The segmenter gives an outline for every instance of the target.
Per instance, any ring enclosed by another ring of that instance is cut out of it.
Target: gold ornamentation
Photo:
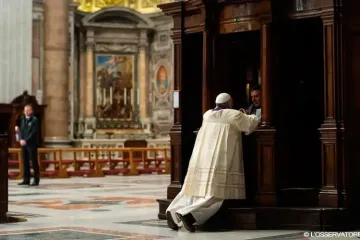
[[[95,12],[103,8],[108,7],[118,6],[130,8],[134,9],[142,13],[150,13],[159,11],[161,10],[157,8],[157,5],[173,1],[171,0],[74,0],[74,2],[80,3],[78,10],[86,12]]]

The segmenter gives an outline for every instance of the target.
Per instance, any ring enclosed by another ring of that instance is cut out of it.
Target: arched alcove
[[[154,23],[146,16],[132,9],[120,7],[113,7],[109,8],[105,8],[85,16],[82,20],[83,38],[83,43],[86,48],[83,57],[84,59],[82,68],[86,73],[85,87],[86,105],[83,109],[86,109],[85,129],[96,129],[97,133],[105,133],[112,129],[118,129],[127,131],[131,130],[135,133],[142,133],[142,121],[147,118],[148,67],[149,37],[154,27]]]

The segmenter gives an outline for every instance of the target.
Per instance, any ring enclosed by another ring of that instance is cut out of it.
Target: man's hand
[[[20,140],[20,144],[21,146],[25,146],[26,145],[26,141],[24,140]]]
[[[248,114],[247,110],[246,110],[242,108],[239,110],[239,111],[245,114]]]

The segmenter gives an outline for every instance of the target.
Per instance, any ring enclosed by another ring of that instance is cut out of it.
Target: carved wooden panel
[[[219,27],[220,28],[219,30],[220,34],[225,34],[229,33],[242,32],[257,30],[259,30],[261,26],[259,21],[256,21],[248,19],[242,19],[242,23],[239,19],[239,21],[222,23],[221,24]]]
[[[247,3],[234,4],[230,5],[230,4],[224,6],[220,11],[220,22],[229,21],[235,18],[248,18],[254,16],[259,16],[262,12],[260,6],[259,8],[259,3],[255,2],[251,2]]]
[[[185,33],[192,33],[199,32],[203,30],[203,26],[205,19],[204,15],[199,9],[198,11],[194,11],[188,12],[185,13],[184,22],[184,28]]]
[[[219,31],[224,34],[227,33],[249,31],[261,29],[260,28],[261,21],[267,21],[271,16],[271,5],[270,1],[262,1],[260,2],[255,2],[232,4],[226,4],[220,9],[219,20]]]
[[[171,152],[171,156],[177,156],[172,158],[171,157],[172,162],[171,171],[171,180],[174,181],[180,181],[180,169],[181,167],[180,162],[181,150],[181,137],[180,132],[172,132],[171,135],[171,147],[172,145]]]
[[[261,28],[257,20],[259,13],[259,8],[257,8],[257,3],[244,3],[237,5],[226,5],[220,10],[219,19],[219,32],[224,34],[225,33],[240,32],[254,30]]]
[[[268,160],[259,162],[261,163],[259,167],[259,172],[263,172],[264,173],[258,177],[260,177],[259,182],[263,189],[269,187],[271,188],[273,184],[273,179],[274,177],[272,172],[270,171],[264,171],[264,169],[269,169],[271,168],[273,163],[272,164],[273,152],[273,147],[274,146],[265,144],[258,147],[260,148],[259,150],[260,158]]]
[[[336,172],[337,168],[336,159],[336,146],[335,139],[332,140],[334,141],[328,141],[330,140],[324,141],[322,143],[322,149],[323,153],[322,168],[323,175],[322,177],[323,185],[323,189],[328,188],[333,189],[337,185],[336,182],[337,176]]]
[[[276,203],[275,175],[275,150],[275,129],[259,129],[254,133],[258,135],[257,144],[257,151],[258,155],[257,159],[258,171],[258,192],[256,198],[258,203],[262,206],[270,206]]]
[[[296,18],[294,19],[317,17],[327,13],[328,12],[333,12],[333,0],[291,0],[287,1],[277,0],[272,1],[274,12],[275,17],[285,17]]]
[[[317,10],[325,8],[332,7],[334,1],[332,0],[294,0],[290,1],[286,1],[282,3],[284,4],[288,3],[288,7],[287,5],[289,11],[294,13],[295,12],[306,11]]]
[[[258,168],[259,180],[258,178],[259,183],[258,185],[259,189],[266,190],[266,191],[271,190],[269,191],[274,190],[274,178],[275,180],[274,171],[274,140],[271,136],[261,135],[260,135],[258,139]],[[256,134],[260,134],[259,132]]]

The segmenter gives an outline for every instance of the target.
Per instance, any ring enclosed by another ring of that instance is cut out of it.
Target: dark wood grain
[[[172,183],[168,189],[168,200],[160,202],[162,209],[181,187],[191,153],[195,130],[200,127],[201,113],[210,107],[215,95],[220,92],[228,92],[234,97],[235,108],[246,107],[245,86],[249,66],[260,69],[262,89],[262,123],[254,135],[256,141],[245,141],[244,158],[246,179],[253,182],[246,185],[248,196],[247,201],[234,202],[231,208],[226,208],[238,228],[275,228],[344,229],[344,223],[352,226],[360,211],[360,173],[359,149],[360,121],[360,67],[360,14],[360,1],[344,0],[292,0],[288,1],[276,0],[191,0],[184,2],[171,3],[160,6],[164,12],[174,17],[175,79],[175,89],[181,90],[181,108],[175,110],[174,128],[171,134],[173,164],[171,174]],[[202,58],[191,58],[184,52],[193,51],[197,55],[196,48],[202,49]],[[190,98],[203,102],[201,107],[191,104]],[[202,41],[195,37],[197,33],[202,34]],[[193,117],[195,121],[187,121],[185,116]],[[203,73],[199,73],[195,68],[200,68]],[[189,75],[189,69],[196,74]]]
[[[5,134],[1,134],[0,137],[0,190],[0,223],[3,223],[7,221],[7,217],[6,215],[8,211],[8,138],[7,140],[8,136]]]

